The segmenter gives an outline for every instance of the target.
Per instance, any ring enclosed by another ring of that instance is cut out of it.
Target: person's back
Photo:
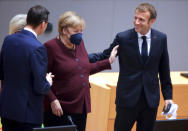
[[[26,25],[26,21],[27,15],[25,14],[18,14],[14,16],[13,16],[10,21],[9,24],[9,35],[16,33],[22,30],[23,30],[23,29]],[[3,81],[1,81],[0,90],[1,93],[1,89],[3,88]]]
[[[36,101],[37,102],[30,103],[31,101],[29,103],[33,105],[33,106],[37,106],[39,101],[38,102],[37,98],[43,96],[39,95],[40,91],[36,90],[41,88],[37,87],[35,91],[35,89],[31,83],[33,83],[31,77],[34,75],[30,68],[31,68],[32,62],[32,58],[30,58],[32,54],[35,50],[41,46],[41,48],[42,48],[41,44],[33,37],[29,37],[21,33],[25,31],[24,30],[21,32],[7,37],[7,42],[6,40],[3,46],[5,46],[2,48],[6,48],[6,52],[3,53],[4,57],[4,61],[3,62],[6,67],[4,67],[4,90],[2,90],[2,100],[0,101],[6,100],[6,103],[10,103],[2,106],[6,109],[11,109],[9,110],[13,113],[11,114],[7,114],[8,116],[9,117],[14,119],[14,114],[19,114],[24,113],[27,107],[28,100],[33,98],[36,97]],[[20,115],[15,119],[22,121],[26,118],[22,118],[22,115]],[[40,113],[42,111],[42,107],[38,108],[41,110]],[[40,101],[40,106],[42,103],[42,101]],[[22,95],[19,95],[21,91]],[[36,112],[38,116],[37,109],[36,111]],[[45,90],[44,94],[46,92],[46,88]],[[10,95],[5,95],[8,93]],[[28,98],[29,99],[24,99],[24,98]],[[27,121],[30,122],[30,120]],[[25,105],[22,104],[24,103]]]
[[[49,12],[45,8],[41,6],[34,6],[29,10],[28,15],[26,28],[19,32],[12,35],[7,36],[4,41],[1,52],[1,60],[0,65],[1,69],[0,72],[1,80],[4,80],[3,88],[0,94],[0,115],[2,119],[3,130],[9,130],[9,128],[16,130],[23,130],[21,131],[27,130],[31,131],[33,127],[38,127],[41,125],[43,116],[43,95],[48,93],[50,87],[50,83],[46,79],[47,59],[46,48],[37,40],[37,36],[43,33],[47,25],[46,23],[47,21]],[[37,19],[33,16],[40,16],[45,15],[41,19]]]

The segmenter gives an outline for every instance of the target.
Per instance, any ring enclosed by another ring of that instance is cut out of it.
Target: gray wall
[[[166,33],[168,36],[168,45],[170,60],[170,66],[172,71],[181,71],[188,70],[188,61],[186,57],[188,57],[188,45],[187,41],[188,37],[188,29],[187,25],[188,21],[188,14],[187,16],[188,8],[188,0],[130,0],[0,0],[0,16],[1,20],[0,29],[0,45],[1,47],[4,38],[8,33],[8,29],[9,21],[13,16],[19,13],[27,13],[27,11],[32,5],[40,4],[48,8],[51,12],[49,21],[53,24],[53,31],[49,34],[45,34],[39,37],[40,42],[44,42],[51,39],[57,35],[57,24],[59,16],[65,11],[71,10],[75,11],[83,17],[86,21],[86,27],[84,31],[84,37],[85,45],[87,49],[88,53],[97,52],[101,51],[109,46],[109,45],[113,40],[117,32],[119,32],[133,27],[134,10],[137,5],[142,2],[150,2],[156,7],[158,14],[157,20],[153,27],[161,31]],[[116,61],[113,65],[112,71],[119,71],[118,62],[117,58]]]

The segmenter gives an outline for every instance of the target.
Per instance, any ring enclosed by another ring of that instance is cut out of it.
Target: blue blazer
[[[94,61],[105,59],[109,57],[112,49],[117,45],[119,45],[118,53],[120,70],[119,75],[117,86],[116,95],[116,105],[120,107],[134,107],[138,101],[141,93],[144,89],[145,96],[148,104],[151,108],[158,108],[160,96],[159,81],[160,78],[161,88],[164,99],[172,99],[172,85],[170,75],[169,62],[169,58],[167,48],[167,38],[165,34],[156,30],[151,29],[151,45],[149,57],[145,63],[142,60],[139,50],[137,32],[136,34],[135,29],[131,29],[126,31],[118,33],[115,38],[113,42],[108,49],[104,50],[103,53],[93,54],[89,54],[90,62],[96,62]]]
[[[46,49],[36,38],[32,33],[26,30],[22,30],[21,32],[11,35],[7,36],[4,41],[1,52],[0,61],[0,79],[4,81],[4,85],[0,94],[0,115],[1,117],[20,122],[28,123],[41,124],[43,117],[43,95],[48,93],[50,86],[46,79],[47,60],[47,56]]]

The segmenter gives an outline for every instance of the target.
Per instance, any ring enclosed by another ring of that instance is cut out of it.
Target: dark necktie
[[[143,41],[142,46],[142,52],[141,53],[144,64],[145,63],[147,59],[148,54],[147,53],[147,45],[146,36],[142,36]]]

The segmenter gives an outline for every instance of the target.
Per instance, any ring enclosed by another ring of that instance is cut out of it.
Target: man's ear
[[[66,28],[62,28],[61,32],[63,33],[61,34],[66,34],[67,32]]]
[[[44,29],[46,25],[46,22],[43,21],[40,25],[42,29]]]
[[[149,23],[150,21],[150,24],[153,24],[154,23],[156,19],[152,18],[154,19],[150,19]]]

